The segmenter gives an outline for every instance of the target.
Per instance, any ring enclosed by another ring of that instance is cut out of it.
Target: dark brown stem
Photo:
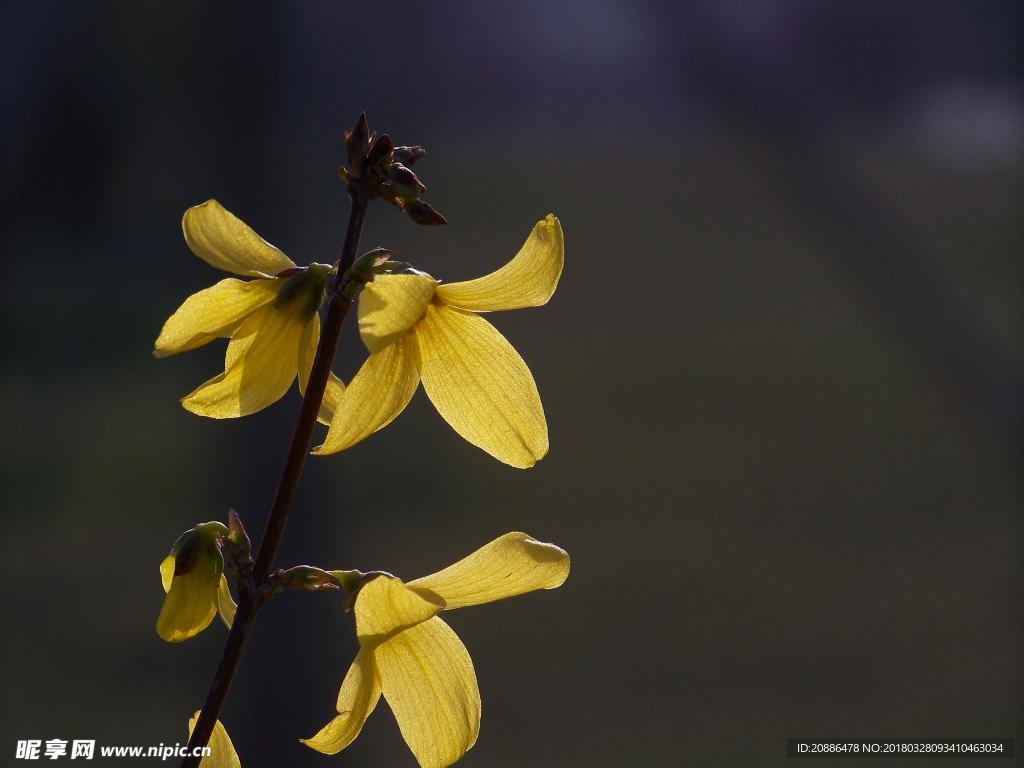
[[[365,184],[350,190],[352,205],[337,278],[328,298],[328,309],[324,320],[319,344],[302,404],[293,433],[285,464],[255,559],[250,581],[239,585],[239,605],[205,703],[189,742],[189,755],[195,748],[207,745],[228,693],[246,641],[255,622],[256,615],[263,602],[262,593],[277,555],[310,445],[342,327],[352,302],[342,295],[343,277],[354,262],[369,199]],[[184,758],[181,768],[198,768],[201,758],[197,756]]]

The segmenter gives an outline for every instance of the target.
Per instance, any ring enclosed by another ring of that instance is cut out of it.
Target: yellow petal
[[[556,288],[564,263],[563,235],[559,221],[552,213],[535,225],[530,235],[515,257],[501,268],[483,277],[468,281],[440,285],[437,290],[437,296],[449,305],[472,311],[496,311],[543,305],[549,300]]]
[[[548,435],[544,412],[534,380],[524,361],[504,337],[483,318],[451,307],[429,305],[425,319],[414,332],[419,342],[422,379],[425,391],[441,415],[463,438],[505,463],[518,468],[531,467],[548,452]]]
[[[288,391],[297,374],[299,346],[304,324],[299,316],[288,309],[267,305],[251,315],[234,334],[227,348],[225,372],[209,380],[181,401],[184,408],[196,414],[213,418],[231,418],[251,414],[275,402]]]
[[[511,532],[498,538],[454,564],[434,574],[409,582],[408,587],[416,591],[424,590],[441,598],[445,602],[446,610],[495,601],[539,589],[551,589],[560,586],[567,578],[570,566],[569,555],[556,545],[540,542],[521,532]]]
[[[431,618],[444,608],[444,603],[435,597],[410,590],[400,579],[387,575],[382,575],[371,580],[359,590],[355,603],[355,615],[357,636],[362,647],[366,647],[382,641],[400,631]]]
[[[414,274],[384,275],[376,277],[372,283],[366,285],[359,298],[358,309],[359,328],[362,340],[371,353],[379,351],[407,332],[423,317],[427,307],[434,295],[437,282],[428,275]]]
[[[340,690],[337,703],[337,709],[340,714],[334,718],[314,736],[300,741],[310,747],[324,754],[335,754],[350,744],[358,735],[367,718],[376,706],[381,694],[380,684],[374,663],[372,652],[361,649],[347,673]]]
[[[419,382],[419,357],[415,338],[410,335],[401,338],[382,350],[371,354],[338,399],[335,406],[330,428],[323,444],[312,450],[316,454],[328,454],[343,450],[357,443],[387,425],[402,412],[414,394]]]
[[[182,227],[187,244],[194,254],[218,269],[246,276],[259,277],[273,276],[296,265],[276,247],[266,242],[247,225],[220,205],[216,200],[210,200],[202,204],[189,208],[183,216]]]
[[[304,327],[299,349],[299,386],[300,394],[304,395],[315,357],[320,335],[319,315],[314,314]],[[318,416],[318,421],[328,426],[344,388],[344,384],[336,375],[330,372]]]
[[[160,637],[168,642],[179,642],[195,636],[210,624],[217,612],[218,578],[207,569],[197,567],[187,573],[174,576],[170,588],[165,597],[157,623],[157,631]]]
[[[455,762],[474,744],[479,732],[481,705],[475,672],[468,652],[454,631],[437,616],[401,632],[375,648],[374,655],[384,696],[394,713],[404,739],[423,768],[442,768]]]
[[[216,338],[229,336],[247,316],[276,297],[281,284],[275,280],[260,280],[244,281],[234,278],[228,278],[190,296],[166,322],[155,344],[154,356],[162,357],[196,348]]]
[[[232,597],[226,577],[222,575],[219,584],[217,599],[218,612],[222,621],[229,630],[231,628],[237,608],[237,605]]]
[[[162,585],[165,593],[169,592],[171,586],[175,568],[175,557],[173,554],[167,556],[162,562],[160,566],[160,570]]]
[[[210,750],[210,755],[201,759],[200,768],[240,768],[240,761],[231,740],[222,724],[217,720],[208,743]],[[190,720],[188,728],[190,738],[201,712],[197,711]]]

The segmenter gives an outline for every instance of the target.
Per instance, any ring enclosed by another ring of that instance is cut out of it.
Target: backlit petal
[[[419,382],[419,361],[416,340],[413,336],[404,336],[380,351],[371,354],[337,400],[329,431],[323,444],[312,451],[316,454],[328,454],[343,450],[357,443],[388,424],[402,412],[414,394]]]
[[[210,755],[201,759],[200,768],[240,768],[240,761],[232,742],[220,720],[215,723],[208,745],[210,749]],[[197,711],[190,720],[188,730],[191,737],[201,711]]]
[[[358,304],[358,318],[361,337],[370,353],[379,351],[407,332],[423,317],[427,307],[434,295],[437,282],[429,275],[409,274],[378,276],[362,290]]]
[[[244,281],[234,278],[228,278],[190,296],[166,322],[155,344],[154,355],[159,358],[199,347],[218,337],[226,337],[242,323],[247,316],[262,306],[274,300],[281,285],[280,281],[263,279]]]
[[[372,651],[360,650],[342,683],[337,702],[337,709],[340,714],[335,717],[314,736],[300,741],[310,747],[325,754],[335,754],[350,744],[358,735],[366,719],[376,706],[381,694],[381,689],[373,658]]]
[[[548,435],[544,412],[534,380],[524,361],[504,337],[484,319],[473,314],[445,306],[430,305],[425,320],[414,331],[419,343],[422,379],[425,391],[441,415],[464,438],[506,464],[520,468],[530,467],[548,452]]]
[[[371,580],[359,590],[355,603],[355,617],[357,634],[361,647],[367,647],[380,642],[402,630],[427,620],[444,608],[444,603],[435,597],[410,590],[401,580],[391,576],[382,575]]]
[[[319,341],[320,331],[319,315],[314,314],[307,322],[303,329],[303,333],[299,349],[299,391],[304,397]],[[328,426],[344,388],[344,384],[336,375],[330,372],[318,416],[318,421]]]
[[[467,650],[453,630],[437,616],[397,634],[374,650],[383,693],[395,716],[404,739],[423,768],[442,768],[456,762],[475,742],[479,733],[481,705],[475,672]]]
[[[298,368],[298,352],[304,324],[299,316],[288,308],[279,309],[272,304],[262,308],[248,318],[233,336],[227,350],[225,372],[209,380],[181,401],[184,408],[196,414],[213,418],[227,418],[243,416],[256,412],[276,401],[286,393],[295,379]]]
[[[237,609],[237,605],[232,597],[226,577],[222,575],[220,579],[217,598],[218,613],[222,621],[228,629],[230,629]]]
[[[186,242],[194,254],[219,269],[241,275],[254,277],[273,276],[296,265],[277,248],[264,240],[247,225],[220,205],[216,200],[211,200],[190,208],[183,215],[182,226]]]
[[[173,577],[170,589],[165,597],[157,623],[157,631],[160,637],[168,642],[180,642],[196,635],[208,626],[217,612],[218,579],[202,568],[196,568],[189,572]]]
[[[409,582],[408,587],[414,590],[424,589],[444,600],[447,609],[451,609],[495,601],[539,589],[550,589],[560,586],[567,578],[571,561],[565,551],[555,545],[536,541],[523,532],[513,532],[505,534],[452,565],[434,574]]]
[[[160,566],[160,570],[162,585],[165,593],[169,592],[171,586],[175,568],[175,555],[168,555],[162,562]]]
[[[552,213],[537,223],[528,238],[515,257],[501,268],[483,277],[468,281],[442,284],[437,288],[437,294],[446,304],[468,310],[477,311],[506,310],[543,305],[549,300],[556,288],[564,263],[563,235],[559,221]]]

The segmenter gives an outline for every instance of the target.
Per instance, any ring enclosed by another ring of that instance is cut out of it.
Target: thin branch
[[[241,657],[244,645],[254,625],[257,612],[263,603],[261,596],[279,549],[310,445],[341,331],[352,301],[342,294],[344,276],[354,262],[369,200],[366,183],[350,186],[352,206],[336,280],[328,298],[328,310],[324,321],[319,344],[281,477],[258,549],[250,580],[239,580],[239,605],[205,703],[188,745],[190,754],[198,747],[207,745],[228,693]],[[200,756],[184,758],[181,768],[199,768]]]

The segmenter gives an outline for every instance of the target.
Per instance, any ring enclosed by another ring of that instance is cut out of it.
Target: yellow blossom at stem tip
[[[165,323],[154,347],[154,356],[162,357],[197,348],[217,338],[230,338],[225,359],[225,370],[182,399],[182,405],[191,412],[211,418],[234,418],[254,413],[282,398],[298,376],[300,392],[304,391],[318,343],[320,330],[318,313],[331,267],[317,263],[303,269],[213,199],[186,211],[181,222],[186,242],[195,255],[218,269],[255,279],[227,278],[189,297]],[[341,381],[332,375],[324,399],[324,414],[329,413],[343,388]]]
[[[515,532],[501,536],[462,560],[438,572],[407,583],[383,573],[362,585],[355,598],[356,631],[360,649],[341,686],[336,707],[338,714],[315,735],[302,742],[320,752],[333,755],[352,743],[382,695],[393,711],[404,739],[422,768],[443,768],[457,761],[476,741],[480,728],[481,701],[472,659],[456,633],[437,615],[440,611],[491,602],[539,589],[555,589],[567,579],[570,566],[569,555],[559,547],[534,540],[525,533]]]
[[[564,242],[560,224],[554,214],[537,223],[516,257],[495,272],[474,280],[443,285],[425,273],[382,275],[366,286],[359,298],[358,316],[361,338],[371,354],[332,407],[333,415],[325,441],[313,453],[328,454],[347,449],[390,423],[407,406],[420,382],[439,413],[460,436],[506,464],[519,468],[531,467],[549,451],[547,423],[535,381],[526,363],[501,333],[478,313],[544,305],[555,291],[564,264]]]

